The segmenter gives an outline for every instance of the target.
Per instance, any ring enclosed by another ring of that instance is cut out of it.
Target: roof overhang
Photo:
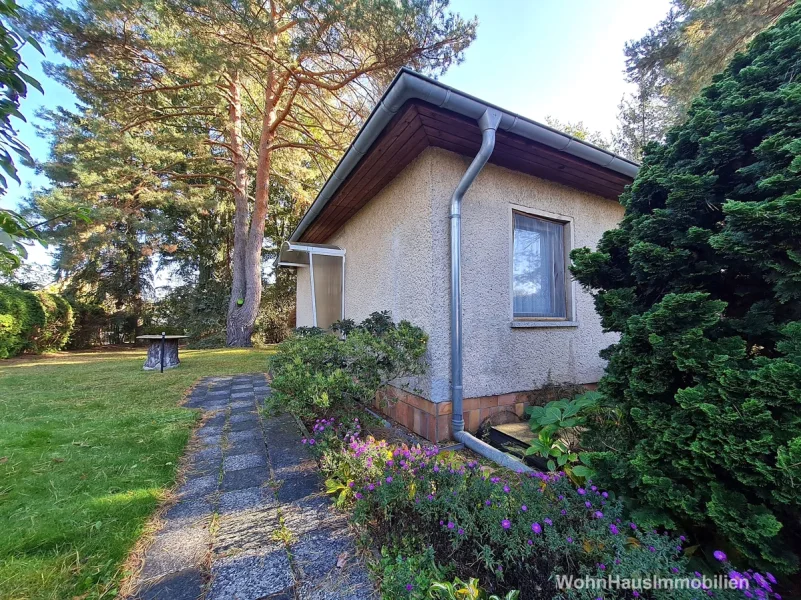
[[[481,136],[476,121],[489,107],[502,113],[495,149],[490,162],[564,184],[609,198],[616,198],[638,173],[639,165],[623,157],[536,122],[483,101],[405,68],[396,76],[290,238],[292,242],[324,242],[429,145],[472,156],[479,148]]]
[[[300,243],[285,241],[281,246],[276,264],[281,267],[309,267],[310,263],[309,256],[313,254],[333,256],[345,256],[345,250],[337,246],[324,244],[304,243]]]

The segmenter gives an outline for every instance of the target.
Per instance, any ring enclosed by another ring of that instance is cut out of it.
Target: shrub
[[[380,388],[390,382],[408,385],[403,379],[424,373],[425,367],[423,359],[426,349],[427,337],[423,331],[407,322],[393,323],[386,313],[374,313],[364,323],[349,330],[347,334],[338,335],[313,328],[298,330],[278,346],[278,351],[270,360],[272,402],[301,417],[310,418],[350,402],[371,403]]]
[[[69,303],[58,295],[45,292],[29,292],[10,286],[0,285],[0,358],[6,358],[25,352],[35,353],[59,350],[65,346],[73,327],[73,311]]]
[[[59,295],[41,291],[33,293],[41,305],[44,315],[44,322],[33,327],[28,335],[27,351],[37,353],[61,350],[65,347],[73,330],[74,322],[74,315],[72,307],[69,302]]]
[[[625,422],[613,451],[600,452],[592,462],[603,482],[647,506],[665,510],[675,518],[702,528],[698,533],[723,538],[732,549],[756,566],[767,565],[787,573],[797,570],[801,536],[801,250],[801,80],[796,75],[801,47],[801,4],[794,5],[774,27],[759,35],[695,101],[684,124],[668,133],[666,144],[649,146],[640,174],[621,200],[627,210],[619,228],[605,233],[596,251],[575,250],[573,272],[582,284],[593,290],[605,330],[621,332],[621,340],[603,353],[610,361],[599,388],[607,401],[617,403]]]

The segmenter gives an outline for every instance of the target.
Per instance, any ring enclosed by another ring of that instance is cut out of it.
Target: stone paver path
[[[193,390],[186,405],[203,409],[205,418],[191,446],[190,463],[185,482],[178,490],[178,502],[164,514],[165,524],[145,553],[143,567],[137,579],[135,599],[146,600],[259,600],[265,598],[311,600],[368,600],[376,597],[365,567],[356,557],[353,534],[344,515],[336,512],[324,494],[315,463],[300,440],[301,431],[291,416],[263,419],[257,409],[270,390],[263,375],[240,375],[231,377],[204,378]]]

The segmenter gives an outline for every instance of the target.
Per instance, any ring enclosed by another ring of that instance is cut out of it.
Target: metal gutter
[[[402,68],[395,77],[311,206],[289,239],[294,242],[298,240],[317,217],[382,132],[386,126],[405,103],[410,100],[420,100],[465,116],[477,121],[489,109],[501,114],[498,128],[564,152],[628,177],[635,177],[640,166],[625,158],[534,121],[466,94],[406,68]]]

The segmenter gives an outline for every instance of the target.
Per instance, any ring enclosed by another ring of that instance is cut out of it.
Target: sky
[[[625,42],[641,37],[667,13],[670,0],[451,0],[451,9],[466,18],[477,16],[479,21],[477,38],[465,53],[464,61],[450,69],[440,80],[449,85],[506,109],[539,121],[549,116],[564,122],[583,121],[585,125],[608,136],[615,128],[619,102],[628,88],[623,75]],[[35,160],[45,160],[48,154],[48,141],[37,136],[34,125],[36,111],[61,106],[72,108],[75,99],[68,90],[44,74],[42,60],[58,62],[59,58],[49,49],[44,59],[30,47],[22,52],[29,73],[42,83],[46,94],[31,90],[20,109],[29,121],[19,124],[20,137],[29,147]],[[7,195],[0,200],[0,207],[15,208],[29,193],[29,189],[46,185],[46,178],[20,166],[21,185],[11,184]],[[31,261],[48,262],[44,251],[36,248],[31,254]]]

